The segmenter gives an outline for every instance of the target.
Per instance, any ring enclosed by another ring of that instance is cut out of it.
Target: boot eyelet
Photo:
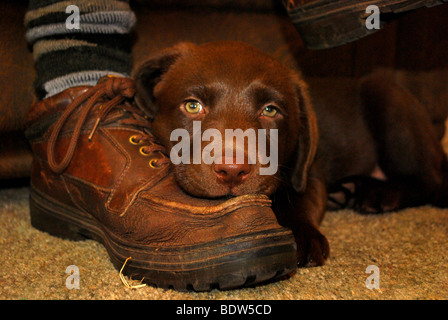
[[[137,138],[137,135],[133,135],[129,138],[129,142],[134,145],[138,145],[142,143],[142,141],[140,140],[135,139]]]
[[[152,153],[145,152],[144,150],[146,147],[146,146],[142,146],[141,148],[140,146],[139,152],[144,156],[148,156]]]
[[[149,166],[154,169],[158,169],[160,167],[156,165],[157,161],[156,159],[151,159],[149,162]]]

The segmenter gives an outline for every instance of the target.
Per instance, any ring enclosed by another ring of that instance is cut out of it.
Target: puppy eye
[[[278,110],[275,106],[269,105],[265,107],[262,112],[262,115],[269,117],[273,117],[272,118],[276,116],[278,112]]]
[[[203,107],[200,102],[199,102],[195,100],[188,100],[190,101],[186,101],[184,105],[185,109],[188,113],[195,114],[196,114],[202,111]]]

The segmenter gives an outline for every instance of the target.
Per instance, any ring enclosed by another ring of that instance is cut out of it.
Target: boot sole
[[[136,279],[144,278],[144,282],[155,287],[185,291],[208,291],[216,288],[223,290],[251,286],[276,279],[294,272],[297,266],[297,252],[294,237],[290,231],[281,228],[260,233],[239,236],[192,246],[183,246],[167,248],[131,243],[113,234],[91,216],[75,208],[64,205],[32,188],[30,195],[30,213],[32,227],[63,239],[78,240],[94,239],[104,245],[115,268],[119,271],[127,258],[132,257],[126,265],[123,273]]]
[[[291,21],[299,32],[306,47],[310,49],[325,49],[334,47],[348,43],[357,40],[380,30],[375,29],[369,30],[366,26],[366,19],[371,15],[365,12],[368,5],[377,5],[381,11],[380,24],[381,29],[388,22],[394,19],[394,15],[405,13],[409,11],[423,7],[431,7],[445,3],[448,0],[414,0],[406,1],[400,0],[383,2],[367,0],[363,1],[343,0],[339,1],[331,0],[323,0],[293,8],[288,10]]]

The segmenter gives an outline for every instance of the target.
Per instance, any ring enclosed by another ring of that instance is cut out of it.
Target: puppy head
[[[255,48],[240,42],[225,41],[209,43],[199,46],[189,43],[182,43],[150,58],[138,67],[133,74],[137,88],[137,101],[140,106],[147,109],[153,118],[153,134],[171,151],[171,155],[179,155],[180,148],[184,161],[174,161],[177,181],[184,190],[193,195],[205,197],[219,197],[255,193],[272,194],[281,182],[289,182],[299,193],[305,189],[308,170],[314,158],[317,142],[317,128],[316,121],[309,99],[306,85],[297,74]],[[205,155],[210,155],[212,160],[207,161]],[[265,154],[261,152],[264,146]]]

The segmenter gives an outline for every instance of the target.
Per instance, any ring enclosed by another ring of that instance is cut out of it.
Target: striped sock
[[[136,21],[135,16],[129,5],[129,0],[71,0],[67,1],[55,0],[30,0],[28,10],[25,16],[26,34],[26,39],[32,48],[37,76],[34,85],[36,94],[39,99],[47,98],[65,90],[70,87],[82,85],[94,85],[103,75],[129,76],[132,68],[131,49],[132,49],[130,32]],[[66,20],[72,13],[66,13],[66,8],[71,5],[76,5],[80,12],[79,29],[70,29],[66,27]]]

